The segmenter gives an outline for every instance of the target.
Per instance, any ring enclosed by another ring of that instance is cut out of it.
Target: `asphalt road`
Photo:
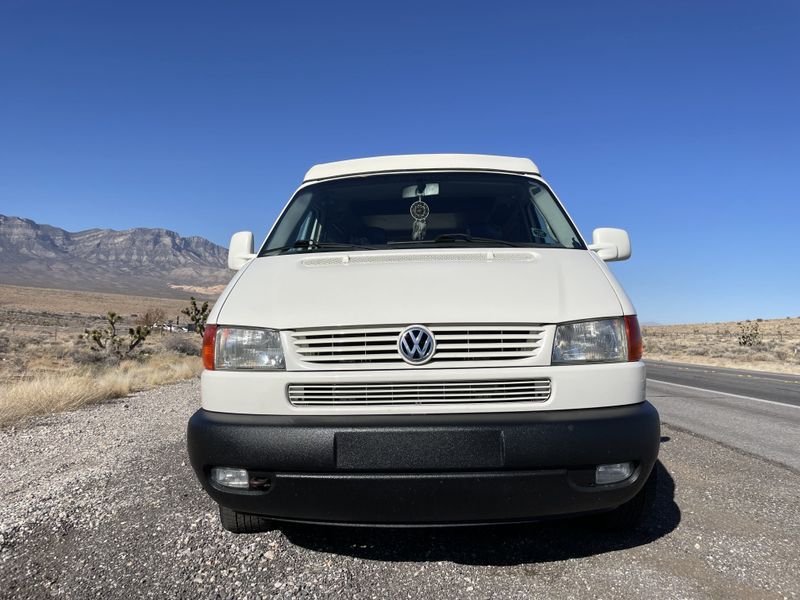
[[[780,464],[800,472],[800,377],[796,376],[681,364],[648,362],[647,369],[648,376],[647,397],[657,406],[663,422],[728,446]]]
[[[650,382],[647,389],[664,416],[656,507],[639,532],[613,535],[592,530],[577,521],[520,526],[404,531],[295,526],[251,536],[234,536],[219,528],[215,507],[196,482],[185,457],[185,423],[198,401],[198,381],[190,381],[77,411],[40,419],[24,429],[0,431],[0,459],[3,487],[0,497],[0,596],[11,598],[126,598],[139,597],[232,598],[295,597],[416,598],[787,598],[800,596],[800,475],[793,465],[791,445],[746,444],[733,432],[748,425],[740,420],[728,430],[718,425],[703,431],[700,425],[746,415],[754,441],[760,418],[773,419],[760,438],[782,438],[793,431],[773,428],[784,410],[799,413],[800,409],[727,396]]]
[[[647,375],[650,380],[696,387],[726,393],[746,396],[800,406],[800,376],[732,369],[725,368],[654,361],[647,361]]]
[[[800,406],[753,400],[718,392],[681,387],[648,379],[648,398],[658,409],[663,423],[739,450],[787,466],[800,474]]]

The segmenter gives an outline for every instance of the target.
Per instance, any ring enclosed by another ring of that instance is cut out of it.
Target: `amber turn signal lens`
[[[204,331],[202,351],[202,356],[204,368],[208,370],[214,370],[215,366],[215,351],[216,339],[217,325],[207,325]]]
[[[641,359],[643,354],[643,342],[637,315],[624,316],[625,321],[628,345],[628,361],[637,361]]]

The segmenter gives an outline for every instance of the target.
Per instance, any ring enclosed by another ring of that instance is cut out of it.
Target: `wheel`
[[[269,531],[273,529],[273,525],[271,520],[260,516],[241,513],[226,507],[219,506],[220,521],[223,528],[228,531],[236,534],[245,533],[256,533]]]
[[[649,512],[653,505],[656,497],[658,476],[657,466],[654,466],[643,488],[630,500],[611,511],[595,515],[592,519],[594,525],[602,529],[612,531],[622,531],[635,529],[640,525],[645,515]]]

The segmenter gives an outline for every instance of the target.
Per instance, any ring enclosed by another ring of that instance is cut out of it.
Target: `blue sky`
[[[678,322],[800,316],[800,269],[795,242],[800,210],[796,181],[800,148],[800,2],[743,2],[403,3],[107,2],[5,0],[0,6],[0,212],[76,230],[97,227],[163,227],[226,244],[232,231],[250,228],[261,238],[311,163],[370,155],[424,152],[478,152],[533,157],[588,238],[598,225],[628,228],[633,241],[634,258],[613,267],[645,321]]]

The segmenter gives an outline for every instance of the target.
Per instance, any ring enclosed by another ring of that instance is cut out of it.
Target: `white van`
[[[636,310],[603,261],[624,260],[632,253],[627,233],[618,229],[596,228],[588,245],[531,160],[494,156],[443,154],[377,157],[317,165],[310,169],[259,249],[254,252],[252,232],[239,232],[231,240],[229,266],[238,271],[210,313],[203,344],[202,406],[188,423],[188,448],[192,466],[206,491],[219,504],[222,526],[233,532],[255,532],[271,527],[272,520],[401,526],[494,523],[593,513],[605,526],[636,526],[654,494],[660,427],[657,411],[645,399],[645,369]]]

